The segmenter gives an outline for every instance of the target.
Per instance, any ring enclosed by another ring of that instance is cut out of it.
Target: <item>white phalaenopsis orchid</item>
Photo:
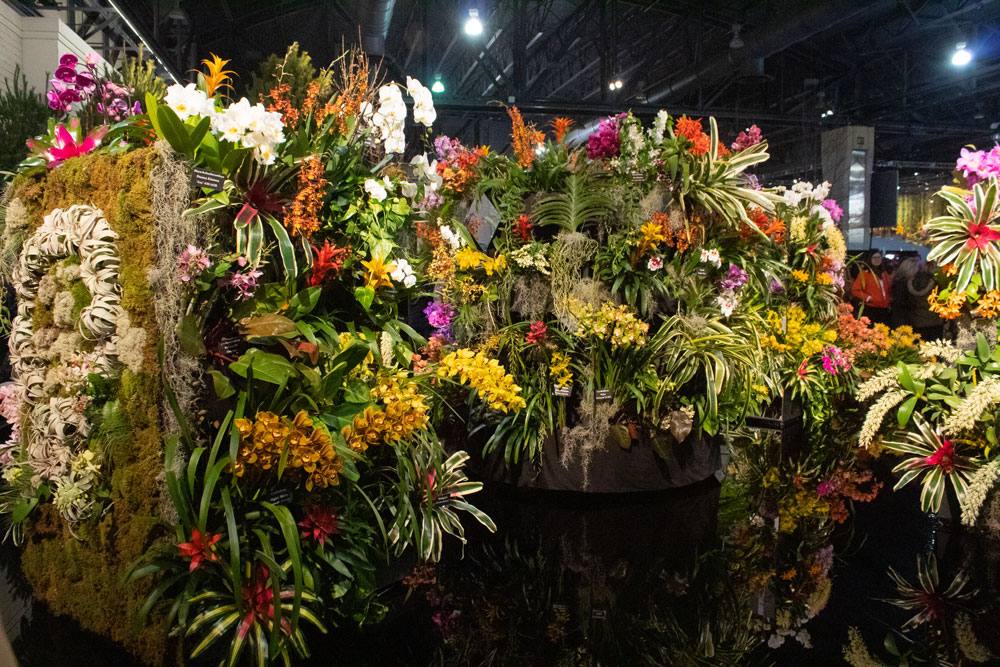
[[[419,80],[411,77],[407,77],[407,92],[413,98],[414,104],[413,114],[415,122],[419,123],[427,127],[431,127],[436,119],[436,111],[434,107],[432,94],[430,90],[421,84]]]

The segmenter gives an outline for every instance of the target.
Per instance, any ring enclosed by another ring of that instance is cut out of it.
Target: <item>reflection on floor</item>
[[[842,665],[845,646],[857,661],[865,650],[880,657],[880,664],[904,664],[886,646],[914,664],[920,658],[932,664],[966,664],[1000,654],[1000,637],[987,623],[1000,582],[998,545],[987,538],[959,534],[939,520],[914,511],[917,504],[909,494],[886,492],[834,535],[837,556],[828,575],[822,572],[829,550],[785,544],[763,546],[754,540],[750,522],[739,516],[742,505],[713,480],[683,489],[662,493],[604,496],[516,491],[499,485],[486,490],[479,501],[502,528],[497,535],[473,531],[463,556],[458,548],[437,568],[418,566],[386,590],[387,616],[381,624],[358,632],[342,628],[312,642],[313,664],[374,665]],[[34,616],[22,623],[15,649],[24,666],[129,665],[117,648],[36,607]],[[782,614],[805,618],[803,636],[778,639],[771,629]],[[773,573],[765,595],[760,592],[761,572]],[[931,553],[937,556],[937,583],[933,580]],[[851,644],[848,632],[853,626],[859,633]]]

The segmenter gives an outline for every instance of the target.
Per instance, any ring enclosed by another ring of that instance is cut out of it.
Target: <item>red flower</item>
[[[340,248],[325,241],[322,248],[313,245],[315,257],[311,272],[308,281],[309,286],[315,287],[319,286],[342,269],[344,261],[350,252],[350,248]]]
[[[807,364],[808,366],[808,358],[803,360],[798,369],[797,373],[800,378],[804,378],[808,374],[809,370]]]
[[[984,251],[988,250],[989,244],[1000,239],[1000,232],[995,230],[987,224],[977,224],[973,223],[968,226],[968,238],[966,242],[966,248],[970,250],[977,249]]]
[[[85,137],[78,141],[76,135],[79,131],[79,121],[74,120],[71,124],[72,131],[65,126],[61,124],[56,127],[54,133],[54,138],[49,148],[44,154],[49,169],[57,167],[64,161],[71,158],[87,154],[99,146],[109,128],[105,126],[98,127]]]
[[[218,555],[214,552],[213,545],[217,543],[221,538],[221,534],[209,534],[203,535],[197,528],[193,528],[191,536],[191,541],[178,544],[180,555],[192,559],[188,571],[193,571],[199,567],[203,561],[218,561]]]
[[[939,466],[945,474],[949,474],[953,471],[954,463],[954,444],[949,440],[944,440],[939,448],[932,454],[924,458],[925,465],[930,466]]]
[[[302,538],[310,537],[321,545],[325,544],[326,539],[330,536],[338,533],[339,526],[337,515],[328,508],[320,505],[312,505],[307,508],[306,515],[298,524]]]
[[[532,234],[533,226],[528,215],[526,214],[520,214],[514,224],[514,231],[523,243],[530,243],[532,240]]]
[[[526,343],[533,345],[538,345],[546,340],[548,330],[546,324],[541,321],[535,321],[530,324],[529,332],[526,335]]]

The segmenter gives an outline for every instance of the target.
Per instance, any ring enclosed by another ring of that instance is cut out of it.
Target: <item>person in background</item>
[[[867,316],[874,322],[880,322],[888,324],[890,314],[892,282],[891,274],[885,269],[883,258],[880,252],[875,251],[870,255],[867,265],[861,267],[851,287],[851,293],[854,298],[863,309],[863,314]]]
[[[895,328],[904,325],[913,325],[907,292],[909,281],[920,271],[920,259],[914,255],[902,260],[892,274],[891,292],[890,299],[891,304],[890,325]]]
[[[905,286],[900,310],[905,311],[908,322],[918,334],[926,341],[932,341],[941,338],[943,334],[943,320],[930,310],[927,298],[935,284],[934,275],[936,268],[935,263],[931,262],[918,267],[918,271],[905,281]]]

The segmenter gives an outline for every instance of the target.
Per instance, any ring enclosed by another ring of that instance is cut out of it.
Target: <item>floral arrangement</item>
[[[436,118],[430,91],[410,77],[404,86],[384,81],[362,53],[351,51],[295,89],[284,71],[301,68],[303,56],[294,48],[279,65],[260,100],[234,99],[228,61],[212,56],[195,82],[146,93],[141,106],[103,80],[94,65],[63,57],[50,98],[67,121],[56,126],[43,158],[51,169],[106,152],[126,153],[152,135],[182,176],[192,166],[217,176],[216,186],[205,185],[158,236],[155,272],[170,286],[150,299],[172,325],[154,333],[132,325],[120,303],[118,234],[93,206],[53,211],[21,241],[13,278],[19,306],[10,337],[15,379],[0,390],[0,407],[15,431],[2,450],[4,510],[18,539],[31,532],[38,507],[51,502],[69,525],[86,528],[100,517],[109,468],[95,434],[116,428],[119,374],[125,369],[161,374],[164,395],[163,490],[174,517],[162,517],[171,538],[154,544],[130,572],[130,580],[156,577],[139,617],[165,606],[166,622],[190,639],[190,656],[222,651],[233,664],[251,653],[258,662],[308,655],[304,626],[321,631],[348,618],[358,623],[380,618],[374,578],[386,555],[413,549],[421,560],[439,559],[447,535],[463,540],[462,513],[493,529],[491,520],[466,500],[481,487],[465,477],[465,452],[446,453],[434,428],[447,400],[513,415],[526,406],[514,378],[485,350],[441,350],[406,323],[407,309],[426,279],[403,247],[448,180],[425,154],[403,164],[408,110],[402,95],[412,97],[416,123],[428,129]],[[465,257],[460,270],[471,273],[504,271],[493,258]],[[20,178],[45,180],[43,161],[23,163]],[[157,344],[149,335],[160,335],[160,370],[142,351]],[[446,330],[448,315],[443,310],[436,321]]]

